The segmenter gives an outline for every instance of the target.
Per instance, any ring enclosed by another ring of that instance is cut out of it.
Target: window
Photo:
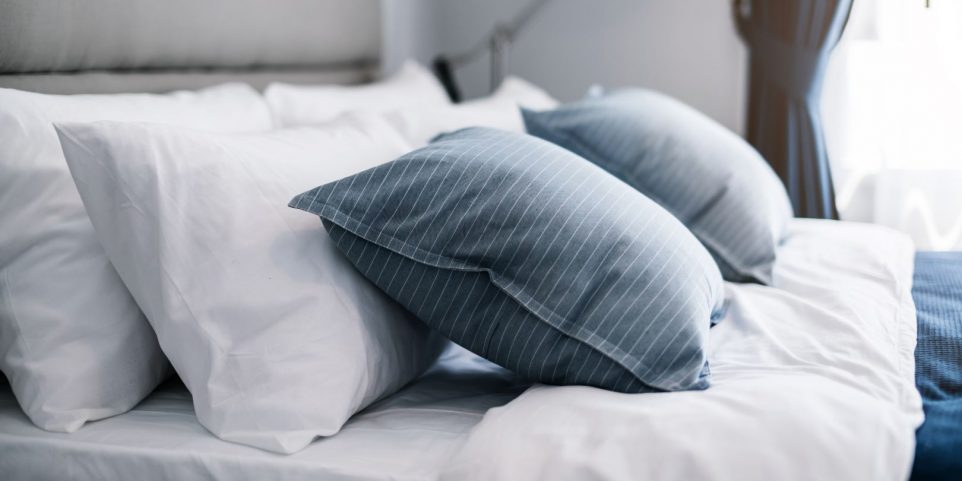
[[[910,234],[922,250],[962,250],[962,1],[954,0],[918,0],[858,0],[854,4],[847,28],[831,59],[825,81],[821,105],[839,212],[843,220],[868,221],[888,225]]]

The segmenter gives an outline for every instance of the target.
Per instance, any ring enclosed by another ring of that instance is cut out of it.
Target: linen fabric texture
[[[585,160],[548,142],[527,135],[475,127],[440,136],[436,141],[397,160],[295,196],[290,205],[320,216],[334,243],[364,275],[425,322],[467,349],[533,380],[554,384],[585,384],[623,392],[669,391],[706,388],[710,382],[706,359],[709,319],[723,298],[721,276],[709,254],[674,217],[640,193]]]
[[[278,127],[292,127],[318,124],[332,120],[345,113],[381,113],[403,108],[424,108],[445,106],[451,103],[443,87],[429,70],[412,61],[408,61],[396,72],[380,81],[359,85],[299,85],[283,83],[272,83],[266,88],[264,95]]]
[[[685,224],[713,255],[726,281],[770,284],[778,246],[784,238],[788,223],[793,215],[791,205],[783,185],[762,157],[743,139],[693,108],[665,95],[645,89],[626,89],[563,106],[555,110],[539,112],[524,110],[523,115],[527,132],[561,146],[593,162],[654,200]]]
[[[247,132],[269,130],[273,125],[268,107],[257,91],[243,84],[231,84],[190,92],[184,91],[163,95],[141,94],[96,95],[50,95],[0,88],[0,369],[8,377],[20,406],[34,424],[49,431],[75,432],[87,422],[126,412],[143,399],[171,372],[168,364],[146,319],[108,260],[98,240],[66,164],[53,124],[60,121],[86,122],[104,120],[155,122],[218,132]]]
[[[388,124],[372,119],[336,122],[322,127],[244,135],[219,135],[155,125],[122,123],[62,124],[57,126],[67,160],[98,237],[113,265],[147,316],[163,350],[191,392],[198,421],[222,439],[281,453],[291,453],[306,447],[315,437],[334,435],[354,413],[399,389],[432,363],[443,341],[356,271],[315,221],[284,206],[292,196],[314,185],[347,176],[397,157],[408,147]]]

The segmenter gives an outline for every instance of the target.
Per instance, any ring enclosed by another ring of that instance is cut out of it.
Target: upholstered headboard
[[[381,49],[381,0],[0,0],[0,86],[49,93],[161,92],[184,88],[196,88],[226,81],[244,81],[260,89],[270,81],[305,83],[355,83],[369,80],[378,69]]]

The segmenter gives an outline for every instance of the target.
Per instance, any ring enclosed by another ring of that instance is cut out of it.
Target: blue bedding
[[[914,281],[912,291],[918,314],[918,341],[916,351],[916,384],[923,398],[926,420],[917,432],[917,446],[911,480],[962,480],[962,252],[933,253],[921,252],[916,255]]]

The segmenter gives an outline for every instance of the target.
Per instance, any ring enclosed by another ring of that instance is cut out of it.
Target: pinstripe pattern
[[[542,112],[524,111],[525,124],[529,133],[559,145],[591,161],[637,189],[661,205],[683,222],[708,249],[718,264],[725,279],[738,282],[756,282],[770,284],[777,246],[783,238],[792,211],[785,189],[764,160],[745,141],[690,107],[663,95],[639,89],[631,89]]]
[[[532,379],[551,384],[586,384],[623,392],[698,389],[708,387],[706,347],[710,316],[722,297],[721,276],[708,253],[674,217],[641,194],[578,156],[534,137],[474,127],[443,136],[430,145],[392,162],[296,196],[289,205],[319,215],[336,245],[362,273],[417,316],[466,348]]]

